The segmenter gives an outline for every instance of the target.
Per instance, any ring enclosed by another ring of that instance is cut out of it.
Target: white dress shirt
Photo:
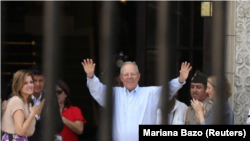
[[[186,111],[188,107],[187,106],[185,103],[178,101],[180,100],[175,99],[175,104],[173,109],[168,115],[168,120],[170,125],[184,125],[185,123],[185,121]],[[161,124],[162,118],[162,112],[160,108],[157,111],[157,119],[156,124]]]
[[[114,106],[113,115],[113,141],[139,141],[139,124],[156,124],[156,120],[157,110],[159,107],[158,102],[159,104],[162,86],[139,87],[138,84],[135,89],[130,92],[124,87],[113,87],[113,94]],[[93,98],[97,101],[100,105],[105,107],[105,98],[106,86],[102,84],[96,76],[91,79],[87,77],[87,85]],[[169,86],[169,91],[170,89],[169,95],[170,95],[169,99],[171,99],[176,92],[185,84],[185,82],[181,84],[177,78],[170,81]]]
[[[41,91],[39,98],[37,99],[35,99],[37,98],[32,95],[32,99],[34,103],[34,105],[39,106],[40,102],[41,104],[42,93]],[[40,116],[36,114],[35,116],[36,120],[40,120]]]
[[[246,124],[250,125],[250,110],[249,108],[249,112],[247,116],[248,116],[247,119]]]

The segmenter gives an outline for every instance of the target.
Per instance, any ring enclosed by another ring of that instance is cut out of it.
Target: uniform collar
[[[205,104],[209,103],[213,103],[208,96],[207,97],[202,103]]]

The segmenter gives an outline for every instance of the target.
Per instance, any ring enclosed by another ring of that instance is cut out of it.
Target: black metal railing
[[[58,75],[58,71],[61,63],[60,56],[61,51],[59,49],[61,41],[60,38],[60,30],[61,25],[60,21],[61,15],[61,3],[59,2],[47,1],[43,3],[45,4],[44,8],[44,37],[43,58],[43,70],[46,80],[45,86],[46,90],[46,94],[44,95],[47,103],[43,110],[47,111],[46,112],[46,116],[44,120],[42,120],[42,140],[45,141],[54,141],[55,125],[56,121],[54,114],[57,113],[56,109],[52,106],[56,100],[54,95],[55,93],[55,84],[56,80],[59,76]]]
[[[222,107],[224,106],[222,99],[223,100],[225,89],[225,81],[224,83],[223,78],[225,71],[225,55],[226,50],[225,43],[225,30],[226,26],[225,25],[225,21],[226,1],[214,1],[213,4],[213,13],[217,13],[212,15],[212,47],[211,45],[212,50],[212,75],[214,75],[217,79],[216,94],[216,98],[218,102],[215,103],[216,108],[216,115],[214,118],[214,124],[220,124],[224,120],[222,116],[223,110],[226,107]]]
[[[101,20],[102,18],[101,33],[102,54],[100,61],[106,68],[106,73],[104,77],[103,82],[107,85],[106,110],[100,114],[101,119],[99,127],[98,139],[101,141],[112,141],[112,129],[113,107],[112,99],[113,97],[112,87],[114,70],[112,68],[113,51],[115,46],[115,39],[112,28],[114,24],[114,15],[116,7],[115,2],[103,2],[102,13]],[[157,47],[160,51],[158,62],[158,75],[160,82],[163,86],[161,102],[163,110],[163,124],[168,124],[168,110],[169,104],[168,94],[169,70],[170,69],[169,62],[169,58],[171,42],[171,2],[167,1],[156,2],[158,7],[157,20],[157,30],[156,35]],[[45,39],[43,60],[44,64],[44,70],[46,77],[46,87],[47,93],[54,93],[54,88],[55,80],[57,77],[56,71],[60,64],[58,50],[58,46],[60,45],[59,28],[60,6],[54,2],[45,2],[44,35]],[[213,16],[212,51],[213,56],[212,59],[212,74],[218,78],[218,89],[216,89],[218,102],[222,100],[222,95],[224,90],[222,78],[224,74],[225,50],[225,2],[216,2],[214,4],[214,12]],[[52,140],[53,135],[52,134],[53,126],[48,128],[49,125],[53,125],[53,112],[52,110],[45,121],[46,125],[44,128],[44,141]],[[214,123],[217,124],[222,123],[221,112],[225,108],[220,105],[216,105],[216,117],[214,117]],[[51,102],[49,94],[46,99],[47,104]]]

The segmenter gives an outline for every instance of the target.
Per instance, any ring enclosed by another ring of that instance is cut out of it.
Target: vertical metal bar
[[[102,22],[101,29],[101,40],[102,46],[101,48],[103,53],[99,62],[101,62],[106,69],[106,73],[103,78],[104,85],[105,83],[107,87],[106,94],[106,107],[104,111],[101,111],[101,118],[98,135],[98,139],[101,141],[112,141],[112,131],[113,111],[113,99],[112,101],[113,95],[112,86],[114,75],[114,71],[112,63],[113,63],[113,57],[115,36],[114,35],[114,28],[111,28],[114,26],[115,2],[111,1],[110,2],[106,1],[102,3],[103,5],[103,9],[101,18]]]
[[[0,32],[1,30],[0,35],[0,66],[1,64],[0,69],[0,75],[1,73],[0,78],[0,93],[1,91],[0,98],[4,99],[3,98],[3,89],[2,91],[3,87],[3,81],[2,83],[3,77],[2,78],[3,73],[2,75],[3,69],[3,50],[4,52],[3,43],[3,37],[4,29],[4,25],[3,18],[4,20],[3,15],[4,17],[3,13],[4,15],[3,8],[4,10],[3,6],[4,8],[3,4],[4,4],[3,0],[1,0],[0,3]]]
[[[191,9],[190,16],[190,42],[189,47],[190,51],[189,49],[189,54],[190,56],[189,55],[190,63],[193,64],[194,64],[194,56],[193,58],[194,50],[194,46],[193,48],[194,44],[194,1],[191,1],[190,4],[190,11]]]
[[[190,1],[190,12],[191,10],[190,15],[190,40],[189,44],[190,42],[190,47],[192,51],[190,52],[193,52],[193,48],[194,38],[194,1]]]
[[[171,45],[171,37],[170,30],[171,26],[170,21],[171,23],[170,16],[171,15],[170,2],[168,1],[161,1],[157,2],[157,27],[156,38],[157,48],[159,52],[158,65],[159,76],[158,76],[161,85],[162,83],[163,85],[161,102],[162,114],[162,124],[170,124],[168,123],[169,103],[168,95],[169,93],[169,84],[168,86],[169,78],[169,57],[170,53],[169,53]]]
[[[211,29],[212,31],[212,22],[211,17],[204,17],[204,24],[203,28],[204,29],[203,40],[203,73],[209,75],[211,75],[211,67],[212,69],[211,62],[212,57],[211,48],[211,40],[212,36],[211,33],[212,35]]]
[[[212,74],[217,78],[216,95],[216,100],[215,104],[216,108],[216,115],[214,118],[214,124],[221,124],[223,120],[222,116],[222,112],[224,108],[224,104],[220,104],[222,103],[222,98],[223,98],[225,94],[224,93],[224,81],[222,81],[222,78],[224,74],[225,64],[225,38],[225,7],[226,1],[213,1],[213,14],[214,12],[212,19],[212,56],[213,54],[212,61]]]
[[[177,43],[176,44],[178,48],[181,46],[180,42],[181,44],[181,39],[180,41],[181,37],[181,33],[180,30],[181,32],[180,28],[181,24],[180,22],[181,18],[181,14],[179,14],[181,10],[181,2],[180,1],[176,2],[178,3],[177,8],[177,14],[178,12],[177,17]]]
[[[55,128],[55,117],[53,114],[57,112],[53,111],[55,110],[52,105],[55,100],[55,96],[53,96],[55,88],[55,81],[57,77],[57,73],[56,73],[60,63],[58,57],[59,54],[58,49],[60,41],[59,42],[60,20],[60,14],[59,10],[60,6],[60,2],[48,1],[44,2],[45,5],[44,10],[44,37],[43,58],[43,70],[46,80],[45,85],[46,91],[44,94],[44,96],[46,100],[46,107],[42,110],[46,110],[46,115],[45,119],[42,120],[42,140],[45,141],[52,141],[54,140]]]
[[[145,1],[138,1],[136,2],[137,8],[137,14],[136,18],[137,22],[136,23],[136,64],[137,64],[140,71],[141,75],[139,83],[140,86],[145,86],[146,79],[145,70],[146,62],[145,64],[146,56],[145,48],[146,46],[146,6],[147,2]]]

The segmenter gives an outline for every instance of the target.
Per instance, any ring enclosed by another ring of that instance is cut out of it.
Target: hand
[[[39,116],[40,116],[44,105],[45,99],[43,99],[41,103],[40,101],[40,103],[37,110],[36,114]]]
[[[62,116],[62,114],[64,106],[63,104],[59,104],[59,108],[61,116]]]
[[[3,103],[1,98],[1,115],[2,117],[7,107],[7,105],[9,101],[8,99],[8,101],[4,100]]]
[[[64,124],[66,120],[65,121],[66,118],[62,116],[62,120]]]
[[[92,59],[84,59],[82,63],[81,63],[86,73],[89,78],[93,78],[94,74],[95,67],[95,63],[93,63]]]
[[[181,82],[181,83],[185,81],[187,78],[191,69],[192,69],[192,65],[191,67],[190,64],[191,63],[183,62],[181,66],[180,74],[179,78],[179,82]]]
[[[37,112],[37,106],[35,105],[32,106],[32,104],[29,104],[29,108],[31,116],[32,114],[34,117]]]
[[[3,115],[7,107],[7,105],[8,101],[4,100],[1,105],[2,115]]]
[[[197,100],[193,99],[192,101],[191,99],[191,105],[195,111],[197,118],[199,118],[199,116],[203,116],[204,118],[205,110],[203,103]]]

